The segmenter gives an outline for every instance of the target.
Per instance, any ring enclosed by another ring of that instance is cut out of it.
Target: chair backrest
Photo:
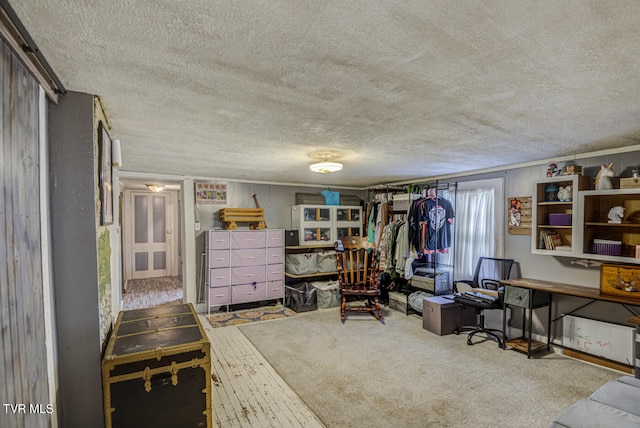
[[[335,243],[336,255],[336,264],[339,275],[339,283],[341,288],[345,286],[360,286],[367,288],[375,289],[379,288],[379,269],[375,243],[369,242],[366,237],[343,237]]]
[[[480,257],[476,266],[473,278],[473,288],[483,288],[497,290],[500,286],[499,281],[508,279],[513,265],[516,262],[512,259],[504,259],[498,258]]]

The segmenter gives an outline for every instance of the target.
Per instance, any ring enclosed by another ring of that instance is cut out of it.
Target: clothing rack
[[[434,279],[446,271],[447,278],[446,281],[449,285],[446,291],[440,291],[434,286],[433,294],[448,294],[453,287],[453,278],[455,258],[455,235],[456,229],[454,220],[451,225],[451,241],[452,245],[449,248],[447,256],[449,261],[445,261],[446,265],[442,264],[441,259],[446,256],[436,248],[436,251],[425,254],[420,254],[420,257],[413,262],[415,269],[419,267],[433,269],[432,275]],[[447,200],[452,204],[455,210],[457,195],[457,183],[444,182],[437,180],[432,182],[420,183],[414,187],[418,189],[423,198],[427,198],[428,194],[430,190],[436,190],[432,196],[439,200],[441,197],[440,192],[445,191],[453,191],[453,197],[448,196]],[[435,241],[439,243],[438,233],[441,232],[437,229]]]

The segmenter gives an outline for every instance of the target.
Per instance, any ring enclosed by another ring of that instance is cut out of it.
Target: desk
[[[636,315],[636,316],[627,320],[627,323],[635,325],[634,346],[634,351],[635,355],[634,356],[635,360],[634,365],[634,372],[636,378],[640,378],[640,315]]]
[[[535,295],[548,296],[548,302],[549,310],[547,330],[547,349],[550,349],[551,333],[551,328],[553,323],[564,316],[564,314],[555,319],[551,320],[552,298],[556,294],[589,299],[589,302],[573,310],[569,314],[583,308],[596,301],[605,301],[625,305],[640,306],[640,301],[636,299],[631,299],[620,296],[607,295],[601,294],[599,288],[594,288],[532,279],[523,278],[499,281],[504,285],[528,290],[530,300],[530,304],[524,308],[528,310],[529,323],[528,328],[529,335],[526,339],[528,357],[531,357],[532,350],[531,341],[531,322],[532,312],[536,304],[542,306],[541,302],[535,300]],[[503,314],[503,328],[506,329],[506,309]],[[636,315],[631,309],[627,308],[632,314]],[[520,305],[514,305],[516,306],[525,307]]]

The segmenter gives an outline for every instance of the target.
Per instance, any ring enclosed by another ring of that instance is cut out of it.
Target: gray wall
[[[101,359],[96,226],[96,177],[93,132],[94,105],[93,96],[79,93],[70,93],[60,99],[60,104],[50,106],[49,123],[51,218],[53,265],[53,283],[56,306],[55,316],[57,320],[59,393],[57,413],[61,427],[100,427],[104,425],[101,379]]]
[[[291,208],[295,203],[295,193],[319,193],[323,188],[313,187],[302,187],[266,184],[257,184],[219,181],[210,183],[227,183],[227,205],[195,204],[195,220],[200,223],[200,230],[196,232],[196,247],[198,280],[200,285],[201,263],[201,255],[205,250],[205,230],[224,228],[218,217],[218,211],[223,208],[230,207],[236,207],[255,208],[255,201],[251,195],[255,194],[261,207],[265,209],[265,220],[269,229],[291,229]],[[364,200],[364,192],[360,190],[333,189],[343,195],[354,195]],[[248,223],[239,223],[239,229],[248,229]]]
[[[531,254],[531,235],[513,235],[505,234],[505,255],[520,261],[521,275],[525,277],[578,285],[595,288],[599,288],[600,270],[598,266],[587,268],[583,266],[571,263],[571,258]],[[620,176],[631,177],[631,170],[640,165],[640,152],[630,152],[605,156],[577,159],[576,164],[583,166],[583,175],[595,178],[601,166],[613,163],[613,169]],[[506,197],[533,195],[533,181],[546,176],[546,164],[506,171],[502,173],[505,178]],[[620,323],[631,317],[631,313],[621,305],[602,302],[597,302],[577,313],[583,316]],[[554,300],[553,319],[586,303],[585,299],[556,296]],[[534,331],[543,334],[546,330],[546,308],[537,309],[534,321]],[[555,323],[554,336],[560,338],[562,334],[561,323]],[[513,317],[512,325],[520,326],[520,315]],[[635,311],[640,313],[640,308],[636,307]]]

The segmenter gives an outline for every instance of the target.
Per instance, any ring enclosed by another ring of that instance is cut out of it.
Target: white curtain
[[[477,261],[479,257],[495,257],[496,249],[495,212],[495,188],[480,188],[478,189],[459,189],[455,195],[456,201],[455,234],[455,268],[454,277],[462,279],[472,278]]]

